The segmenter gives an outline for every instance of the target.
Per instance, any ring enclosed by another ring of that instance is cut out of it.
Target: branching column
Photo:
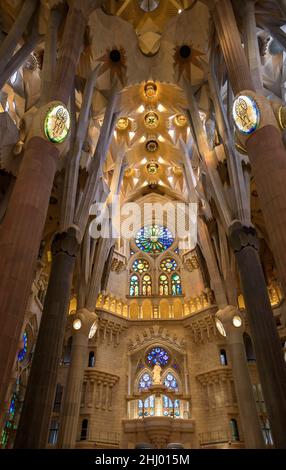
[[[247,312],[247,316],[254,345],[258,370],[260,378],[267,411],[273,436],[275,447],[280,448],[286,448],[286,436],[285,432],[286,424],[286,366],[283,357],[279,338],[265,283],[264,276],[258,253],[258,242],[254,228],[244,227],[239,222],[235,222],[231,227],[229,237],[232,248],[235,254],[240,276],[242,289],[245,301]]]
[[[0,291],[0,376],[1,380],[0,397],[0,402],[3,403],[11,371],[17,354],[18,344],[33,277],[35,265],[39,249],[47,212],[58,158],[61,152],[60,145],[52,144],[43,134],[44,121],[43,116],[43,110],[39,109],[35,116],[32,128],[27,143],[22,163],[0,232],[1,268]],[[57,66],[55,83],[57,89],[53,97],[59,100],[63,105],[67,106],[70,94],[74,81],[75,74],[81,51],[87,18],[83,11],[84,6],[90,5],[88,0],[83,0],[80,4],[74,2],[68,13]]]
[[[286,151],[283,145],[281,133],[274,124],[276,121],[269,103],[268,108],[265,100],[262,111],[263,125],[245,140],[246,149],[251,163],[252,171],[256,184],[260,202],[272,249],[284,292],[286,294],[286,186]],[[215,0],[212,13],[216,29],[227,67],[230,81],[234,94],[247,90],[256,92],[242,45],[234,14],[230,0]]]
[[[82,309],[72,316],[73,326],[73,338],[72,345],[71,364],[69,370],[64,403],[61,419],[60,433],[59,438],[58,447],[63,448],[73,448],[76,441],[78,420],[80,409],[82,385],[83,381],[84,371],[88,364],[88,343],[91,326],[97,324],[97,315],[85,309]]]
[[[56,235],[52,244],[52,267],[46,296],[44,304],[44,313],[41,323],[24,402],[15,443],[15,448],[45,448],[48,434],[50,418],[54,401],[59,362],[62,352],[62,340],[65,328],[66,316],[61,312],[67,312],[70,300],[70,289],[78,246],[75,229],[71,229],[66,232]]]
[[[249,374],[243,338],[244,324],[243,318],[237,308],[232,306],[227,306],[226,308],[217,312],[216,319],[222,323],[223,329],[220,331],[226,338],[230,354],[232,366],[232,370],[238,402],[245,443],[245,448],[256,448],[260,449],[265,447],[261,428],[258,415],[251,382]]]

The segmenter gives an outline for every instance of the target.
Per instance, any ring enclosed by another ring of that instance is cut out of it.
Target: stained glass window
[[[139,294],[139,279],[137,275],[135,274],[131,276],[130,281],[130,296],[138,296]]]
[[[169,295],[169,282],[168,278],[165,274],[161,274],[159,278],[159,294],[162,295]]]
[[[28,341],[27,334],[28,333],[24,332],[23,337],[23,346],[22,350],[18,353],[18,359],[21,363],[23,361],[26,355],[27,351],[27,345]]]
[[[170,231],[165,227],[157,225],[149,225],[141,228],[138,232],[136,236],[136,244],[139,249],[145,252],[156,255],[163,252],[169,248],[173,244],[174,240],[172,235]]]
[[[181,279],[179,274],[176,273],[172,275],[171,280],[172,291],[172,295],[180,295],[182,294]]]
[[[169,273],[176,270],[177,268],[177,262],[172,258],[166,258],[161,262],[160,266],[162,270]]]
[[[168,364],[169,360],[169,355],[166,350],[160,347],[155,347],[157,348],[152,348],[147,354],[146,359],[148,364],[150,365],[154,365],[157,363],[159,363],[161,367],[162,366],[166,366]]]
[[[145,296],[152,295],[152,286],[151,277],[149,274],[145,274],[143,277],[142,282],[142,295]]]
[[[144,273],[142,272],[147,272],[149,268],[149,264],[147,260],[140,258],[142,259],[136,259],[133,264],[132,267],[132,269],[140,274]]]
[[[154,416],[155,412],[155,397],[156,396],[152,395],[151,396],[144,400],[138,400],[138,415],[142,417],[143,415],[146,416]]]
[[[146,373],[143,374],[139,381],[139,390],[144,390],[150,388],[152,384],[152,378],[150,374],[146,372]]]
[[[180,417],[180,401],[177,399],[173,402],[169,397],[165,396],[162,397],[163,403],[163,415],[165,416]]]
[[[177,391],[178,389],[178,385],[177,380],[172,373],[169,372],[166,377],[164,381],[164,385],[170,389]]]

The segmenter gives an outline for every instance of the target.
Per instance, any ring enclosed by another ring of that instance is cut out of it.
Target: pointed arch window
[[[159,294],[162,295],[169,295],[169,282],[168,278],[166,274],[161,274],[159,278]]]
[[[175,391],[178,391],[178,383],[176,377],[170,372],[169,371],[164,381],[164,385],[168,388]]]
[[[151,386],[153,382],[151,375],[147,372],[145,372],[142,376],[139,381],[139,385],[138,386],[139,390],[145,390],[151,387]]]
[[[152,284],[151,277],[149,274],[145,274],[142,279],[142,295],[144,296],[148,296],[152,295]]]
[[[177,296],[175,295],[180,295],[182,294],[181,279],[180,275],[176,273],[174,273],[171,277],[171,285],[172,295]]]
[[[139,294],[139,277],[135,274],[133,274],[130,279],[130,296],[138,296]]]

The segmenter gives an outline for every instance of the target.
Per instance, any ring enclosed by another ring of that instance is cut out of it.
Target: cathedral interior
[[[133,449],[145,445],[159,450],[175,444],[186,449],[286,449],[286,0],[33,0],[0,0],[0,449]],[[112,226],[127,227],[129,212],[140,210],[130,238]],[[159,217],[154,208],[176,207],[178,213],[169,217],[165,208]],[[182,236],[177,221],[182,219],[188,224]],[[146,207],[151,208],[151,215],[141,220]]]

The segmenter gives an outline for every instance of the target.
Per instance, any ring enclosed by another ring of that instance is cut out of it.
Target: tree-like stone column
[[[96,333],[98,318],[96,314],[86,309],[81,309],[69,319],[73,322],[73,338],[72,345],[71,364],[69,370],[64,403],[61,419],[60,431],[58,445],[59,448],[74,448],[77,435],[77,429],[80,410],[81,396],[84,370],[88,367],[88,344],[89,338]]]
[[[229,240],[235,255],[239,271],[242,289],[246,307],[248,321],[253,341],[259,374],[275,447],[280,448],[285,448],[286,444],[286,367],[282,353],[282,349],[273,314],[258,253],[258,241],[254,227],[246,227],[236,220],[229,229]]]
[[[270,104],[267,100],[260,97],[261,105],[261,122],[256,130],[244,138],[244,142],[250,161],[269,238],[269,239],[285,295],[286,293],[286,188],[285,182],[286,178],[286,151],[283,145],[281,132],[278,127],[277,122]],[[227,68],[230,82],[235,95],[240,93],[255,92],[255,88],[246,58],[232,6],[230,0],[213,0],[212,5],[212,15]]]
[[[35,264],[39,249],[55,173],[57,166],[57,160],[61,152],[61,146],[50,142],[44,134],[44,112],[50,108],[48,103],[46,107],[40,108],[34,117],[33,126],[29,134],[22,163],[0,232],[0,248],[1,252],[0,265],[1,272],[0,287],[0,321],[1,325],[0,338],[0,403],[4,403],[5,396],[12,368],[16,357],[19,339],[34,273]],[[52,97],[67,106],[81,52],[85,30],[90,12],[95,3],[88,0],[83,0],[79,2],[72,2],[68,13],[58,60]]]
[[[66,315],[62,315],[62,312],[67,312],[70,300],[70,291],[69,287],[72,283],[72,279],[77,252],[79,247],[76,237],[76,230],[72,228],[66,232],[58,234],[54,237],[52,245],[52,268],[44,305],[44,313],[41,323],[27,388],[14,448],[46,448],[50,419],[54,401],[59,362],[62,352],[62,340],[64,333],[66,321]]]
[[[218,328],[221,334],[226,337],[231,359],[232,370],[235,386],[242,426],[243,430],[245,446],[247,448],[256,448],[260,449],[265,447],[252,387],[247,364],[247,360],[244,346],[243,333],[245,329],[244,324],[244,320],[240,312],[233,306],[229,306],[217,312],[216,321],[218,325],[222,324],[222,328]]]

